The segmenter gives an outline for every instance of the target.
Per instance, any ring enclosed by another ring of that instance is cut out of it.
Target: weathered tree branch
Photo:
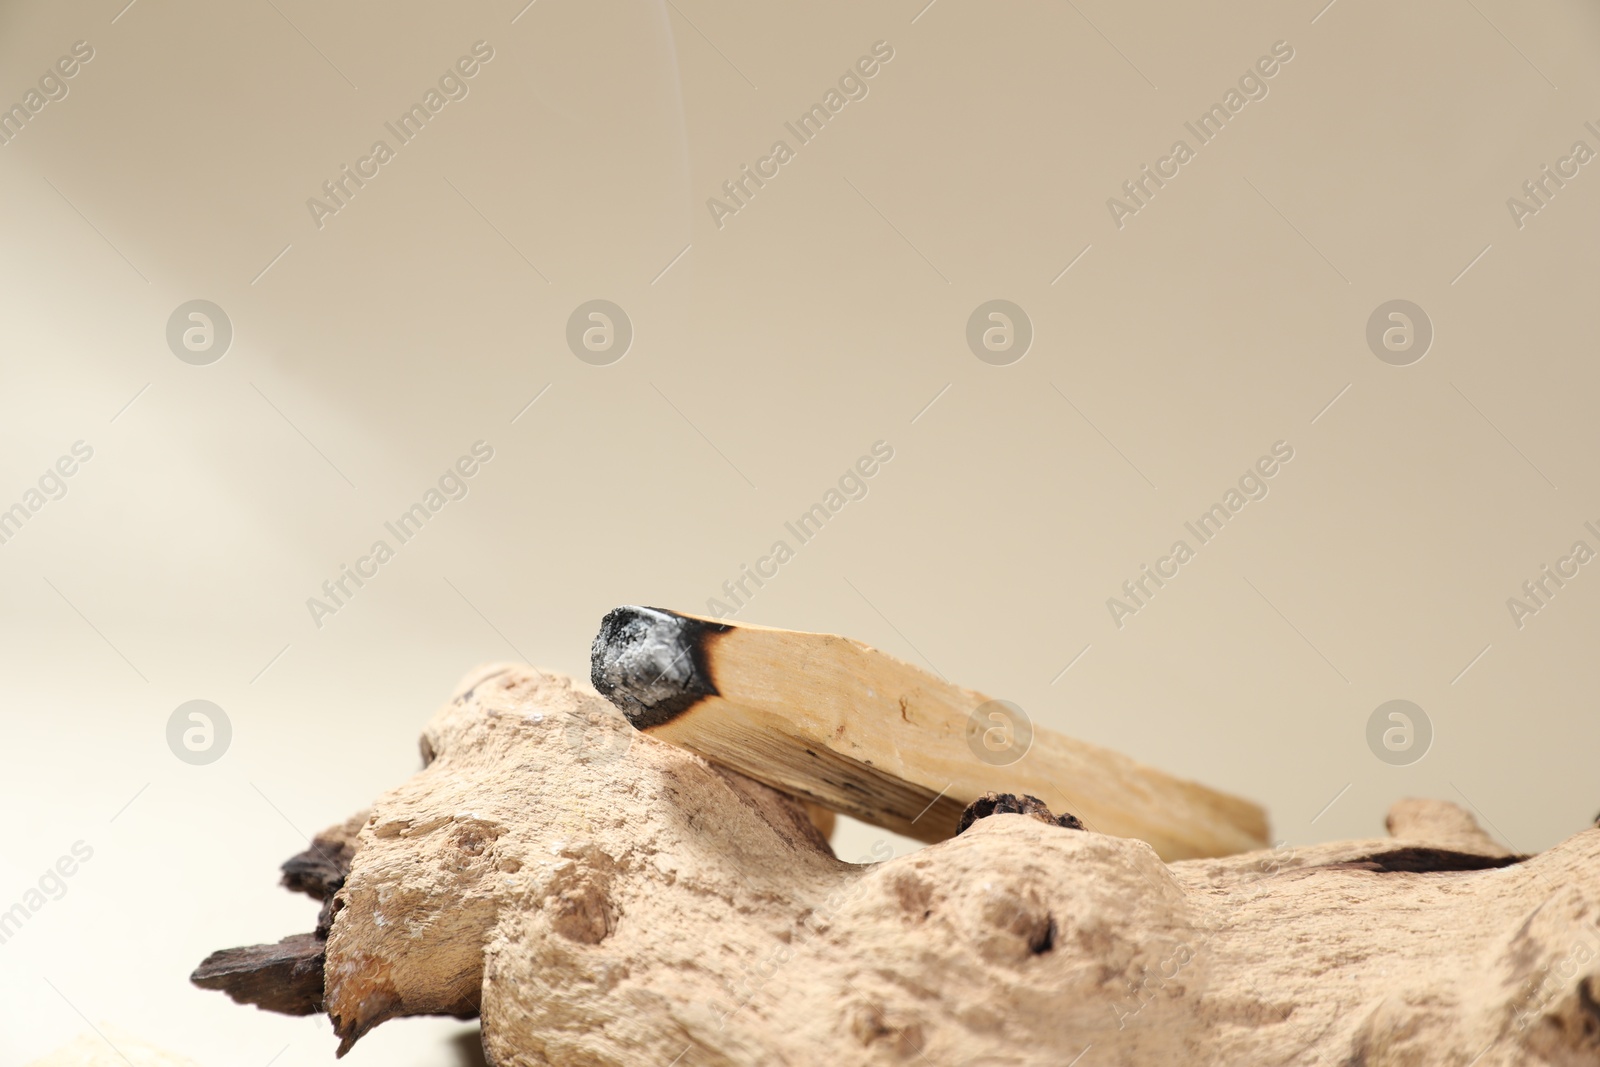
[[[894,859],[886,842],[855,864],[834,857],[799,801],[630,729],[603,699],[564,676],[502,665],[472,673],[424,733],[428,767],[379,799],[361,826],[326,939],[323,1002],[346,1049],[373,1026],[401,1015],[482,1012],[485,1052],[496,1067],[542,1064],[796,1064],[917,1063],[1066,1064],[1092,1045],[1094,1064],[1154,1064],[1567,1065],[1600,1063],[1600,830],[1585,830],[1541,855],[1515,857],[1480,832],[1470,815],[1444,802],[1404,801],[1389,812],[1390,837],[1165,863],[1144,842],[1066,828],[1028,797],[998,798],[956,837]],[[263,987],[295,967],[269,962],[255,969],[254,1003],[305,1005],[304,994],[268,995]],[[338,880],[307,859],[292,877],[307,890]],[[247,967],[235,958],[226,969],[236,998]]]

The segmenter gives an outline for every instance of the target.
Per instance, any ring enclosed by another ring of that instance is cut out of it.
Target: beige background
[[[257,1014],[185,983],[207,951],[310,929],[316,907],[274,887],[278,862],[416,767],[417,727],[475,661],[515,657],[582,674],[597,619],[623,601],[699,609],[880,438],[895,458],[739,615],[754,622],[848,633],[1025,707],[1036,720],[1268,804],[1277,836],[1292,843],[1379,833],[1386,805],[1407,793],[1466,800],[1514,848],[1539,850],[1586,825],[1600,804],[1594,771],[1600,568],[1587,567],[1519,631],[1505,601],[1599,522],[1593,306],[1600,176],[1587,167],[1519,230],[1505,201],[1600,122],[1599,12],[1585,3],[1111,3],[674,3],[230,4],[111,2],[0,5],[0,102],[16,99],[79,39],[96,55],[0,154],[1,508],[81,439],[95,456],[0,552],[6,758],[0,909],[81,839],[95,855],[0,953],[0,1062],[23,1063],[102,1021],[209,1064],[331,1064],[327,1023]],[[1104,603],[1280,439],[1296,451],[1270,487],[1119,631]],[[314,627],[305,601],[480,439],[495,459],[337,615]],[[1105,204],[1279,40],[1295,51],[1257,99],[1119,231]],[[881,39],[895,55],[821,134],[719,230],[704,204]],[[495,58],[320,231],[305,203],[480,39]],[[409,1021],[382,1026],[349,1057],[354,1064],[455,1064],[461,1023]],[[591,367],[565,347],[568,314],[596,296],[625,307],[637,336],[620,363]],[[991,297],[1024,307],[1036,336],[1021,362],[991,367],[966,348],[967,316]],[[1367,317],[1396,297],[1421,305],[1437,335],[1420,363],[1391,367],[1367,349]],[[235,735],[218,763],[190,767],[166,748],[167,716],[193,697],[223,706]],[[235,339],[219,363],[191,367],[165,345],[168,315],[195,297],[225,308]],[[1368,715],[1397,697],[1421,705],[1436,733],[1425,759],[1391,767],[1367,748]],[[877,835],[856,825],[837,838],[852,859]]]

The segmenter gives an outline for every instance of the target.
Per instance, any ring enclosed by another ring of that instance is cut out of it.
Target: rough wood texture
[[[954,836],[963,808],[988,791],[1022,791],[1066,805],[1096,831],[1146,840],[1167,860],[1232,854],[1267,847],[1269,824],[1260,806],[1145,766],[1127,756],[1029,724],[1015,707],[945,680],[856,640],[834,635],[743,625],[653,608],[626,606],[607,614],[592,645],[591,680],[636,727],[765,783],[921,841],[934,842]]]
[[[485,1052],[496,1067],[554,1064],[1067,1064],[1092,1046],[1082,1065],[1325,1063],[1366,1067],[1568,1065],[1600,1063],[1600,829],[1583,831],[1546,853],[1522,859],[1493,844],[1463,811],[1441,802],[1405,801],[1389,815],[1395,836],[1166,864],[1143,842],[1064,827],[1019,797],[954,837],[909,855],[861,866],[836,860],[798,802],[673,746],[633,734],[605,701],[563,676],[503,665],[473,673],[426,729],[427,768],[377,801],[361,832],[327,943],[325,1004],[346,1047],[375,1024],[404,1014],[482,1012]],[[886,860],[888,846],[848,859]]]

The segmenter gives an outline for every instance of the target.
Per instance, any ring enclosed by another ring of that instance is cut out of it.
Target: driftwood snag
[[[408,1014],[481,1012],[485,1056],[494,1065],[1013,1064],[1061,1067],[1089,1049],[1079,1067],[1184,1063],[1495,1067],[1600,1064],[1600,830],[1588,829],[1541,855],[1515,857],[1486,837],[1466,813],[1444,802],[1406,801],[1390,811],[1390,837],[1165,863],[1142,841],[1067,828],[1025,796],[987,801],[961,835],[893,859],[886,842],[852,864],[835,857],[797,800],[631,729],[605,701],[568,677],[502,665],[472,673],[425,730],[426,769],[378,799],[361,828],[326,939],[323,1001],[346,1048],[378,1022]]]
[[[1014,706],[958,686],[864,644],[841,636],[741,625],[653,608],[624,606],[607,613],[591,648],[591,681],[637,728],[781,790],[928,843],[954,836],[963,808],[986,792],[1012,790],[1059,798],[1096,831],[1146,840],[1164,860],[1225,855],[1267,847],[1266,813],[1257,805],[1166,774],[1121,754],[1028,724]]]

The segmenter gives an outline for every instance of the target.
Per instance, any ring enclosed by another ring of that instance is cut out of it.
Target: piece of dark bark
[[[290,891],[302,892],[324,902],[343,885],[355,853],[358,834],[367,817],[367,812],[361,812],[340,825],[322,831],[313,838],[309,848],[285,861],[281,866],[282,874],[281,884]]]
[[[252,1004],[265,1010],[294,1015],[314,1014],[323,1011],[324,975],[324,949],[338,905],[335,897],[348,875],[355,853],[359,831],[368,818],[364,811],[315,835],[309,848],[282,863],[281,885],[291,891],[302,892],[322,901],[314,933],[292,935],[273,945],[246,946],[213,952],[191,975],[191,982],[202,988],[224,991],[237,1002]]]
[[[261,1009],[289,1015],[309,1015],[323,1011],[325,940],[309,933],[292,935],[273,945],[260,945],[221,950],[209,955],[193,973],[190,980],[201,988],[225,992],[237,1003],[255,1005]]]
[[[1070,813],[1055,816],[1044,802],[1033,796],[990,792],[976,799],[966,807],[959,820],[957,834],[964,832],[979,819],[998,814],[1021,814],[1064,828],[1080,830],[1084,828],[1080,820]]]
[[[1498,869],[1524,862],[1528,857],[1519,855],[1497,856],[1486,856],[1446,849],[1422,847],[1408,847],[1375,853],[1366,856],[1313,868],[1321,870],[1363,870],[1378,873],[1420,873],[1465,872]]]

